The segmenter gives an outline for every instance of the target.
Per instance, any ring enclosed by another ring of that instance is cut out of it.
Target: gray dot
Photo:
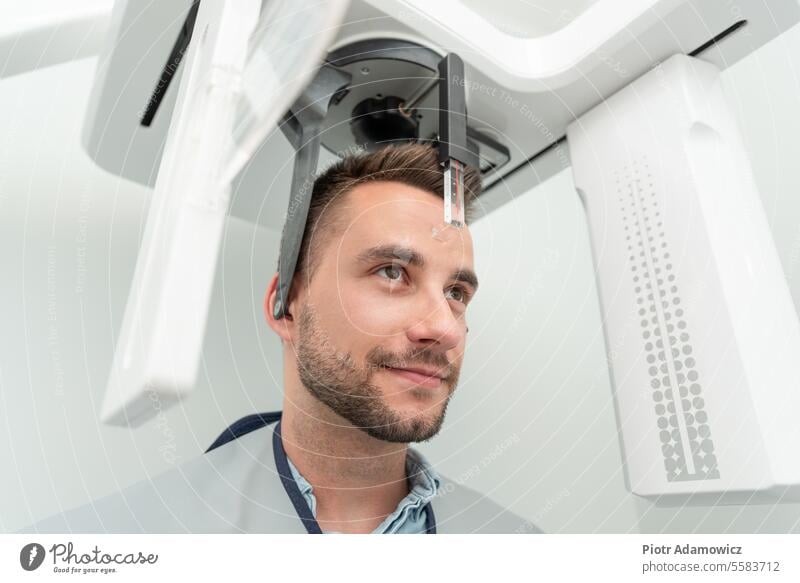
[[[678,305],[680,302],[680,298],[677,297],[673,299],[673,304]]]
[[[664,430],[659,433],[662,443],[668,443],[670,440],[670,434],[668,431]]]
[[[654,401],[659,402],[663,399],[662,393],[659,391],[654,391],[653,396]],[[654,379],[653,383],[658,383],[658,381]],[[654,384],[652,388],[657,388]]]
[[[667,458],[666,458],[664,462],[666,470],[670,471],[674,471],[675,470],[677,465],[675,460],[673,458],[669,457]]]
[[[671,457],[673,453],[674,449],[671,445],[667,444],[663,444],[662,447],[662,454],[666,457]],[[665,427],[666,425],[666,420],[663,420],[664,422]],[[662,420],[659,420],[659,424],[662,421]]]
[[[660,429],[666,429],[666,428],[668,424],[667,419],[664,417],[660,417],[657,422]]]
[[[691,357],[688,357],[685,362],[686,362],[687,367],[694,367],[695,365],[695,359]]]
[[[685,411],[689,411],[690,407],[691,409],[691,404],[688,399],[684,399],[681,401],[684,412]]]
[[[688,396],[688,391],[687,387],[683,386],[680,386],[679,388],[679,392],[681,397],[685,397]]]
[[[648,370],[650,375],[653,376],[654,376],[657,374],[658,370],[655,366],[651,366]]]
[[[707,453],[709,453],[713,452],[714,447],[713,446],[713,442],[709,439],[704,439],[702,442],[701,446],[703,451]]]
[[[707,414],[703,411],[698,411],[695,415],[695,417],[698,423],[702,423],[700,424],[706,423],[707,419]]]
[[[669,418],[669,425],[672,427],[677,427],[677,419],[676,415],[671,415]]]
[[[698,428],[698,433],[701,437],[705,438],[709,436],[710,434],[710,430],[708,426],[709,425],[700,425]]]
[[[647,356],[647,361],[648,363],[652,363],[655,362],[655,356],[651,354]]]
[[[704,400],[700,397],[695,397],[693,400],[693,404],[696,409],[703,409],[704,405]]]
[[[715,456],[712,454],[707,454],[705,457],[704,462],[706,466],[710,469],[715,469],[717,464],[717,460]]]
[[[698,377],[698,373],[695,371],[691,371],[688,373],[688,377],[690,381],[696,381]]]
[[[691,345],[685,345],[684,347],[683,345],[682,351],[684,355],[690,355],[692,351],[692,349]]]
[[[689,340],[689,336],[688,333],[683,332],[680,336],[682,342],[686,342]]]
[[[670,413],[675,413],[674,404],[671,402],[667,404],[667,412]]]
[[[701,390],[700,385],[696,383],[695,383],[690,386],[690,390],[693,395],[697,395],[700,394]]]
[[[687,326],[686,325],[685,321],[681,321],[677,323],[678,328],[683,329]]]

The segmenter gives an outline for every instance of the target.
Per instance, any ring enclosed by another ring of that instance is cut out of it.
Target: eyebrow
[[[360,253],[356,258],[358,263],[370,264],[377,261],[386,260],[397,260],[414,266],[420,269],[424,268],[425,264],[425,259],[421,254],[411,247],[390,244],[372,247]],[[451,274],[450,279],[465,283],[469,285],[473,288],[473,292],[477,292],[479,284],[478,279],[474,271],[468,268],[457,269]]]

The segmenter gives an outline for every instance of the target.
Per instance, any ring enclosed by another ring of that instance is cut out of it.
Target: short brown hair
[[[315,179],[304,233],[295,270],[295,276],[310,282],[318,267],[321,251],[329,239],[343,227],[341,214],[336,208],[346,194],[359,184],[370,181],[394,181],[416,187],[444,198],[444,171],[438,160],[438,152],[433,146],[419,143],[405,143],[401,145],[391,145],[372,152],[349,155],[336,162]],[[471,224],[474,201],[482,190],[480,172],[472,167],[466,167],[464,174],[464,216],[467,225]],[[287,235],[285,226],[282,238]]]

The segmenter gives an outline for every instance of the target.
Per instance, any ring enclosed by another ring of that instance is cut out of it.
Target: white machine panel
[[[277,122],[316,71],[336,28],[329,25],[338,21],[348,5],[343,0],[326,3],[324,11],[314,2],[275,2],[263,10],[261,0],[203,0],[197,16],[196,33],[189,50],[149,213],[143,240],[116,350],[101,414],[104,423],[137,426],[192,391],[195,386],[225,221],[228,217],[232,176],[251,158],[266,134],[276,131]],[[290,44],[297,34],[304,41]]]
[[[793,498],[800,480],[800,366],[800,326],[737,126],[722,93],[717,66],[687,56],[675,55],[569,125],[567,133],[576,187],[586,208],[629,486],[634,494],[680,500],[688,494],[716,494],[721,501]]]

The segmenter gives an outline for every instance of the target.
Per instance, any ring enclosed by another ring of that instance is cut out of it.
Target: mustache
[[[382,359],[375,361],[369,361],[367,365],[368,370],[378,370],[388,368],[409,368],[430,367],[435,368],[444,379],[449,379],[453,373],[453,367],[446,359],[437,357],[435,354],[428,353],[425,356],[418,353],[411,356],[397,359]]]

